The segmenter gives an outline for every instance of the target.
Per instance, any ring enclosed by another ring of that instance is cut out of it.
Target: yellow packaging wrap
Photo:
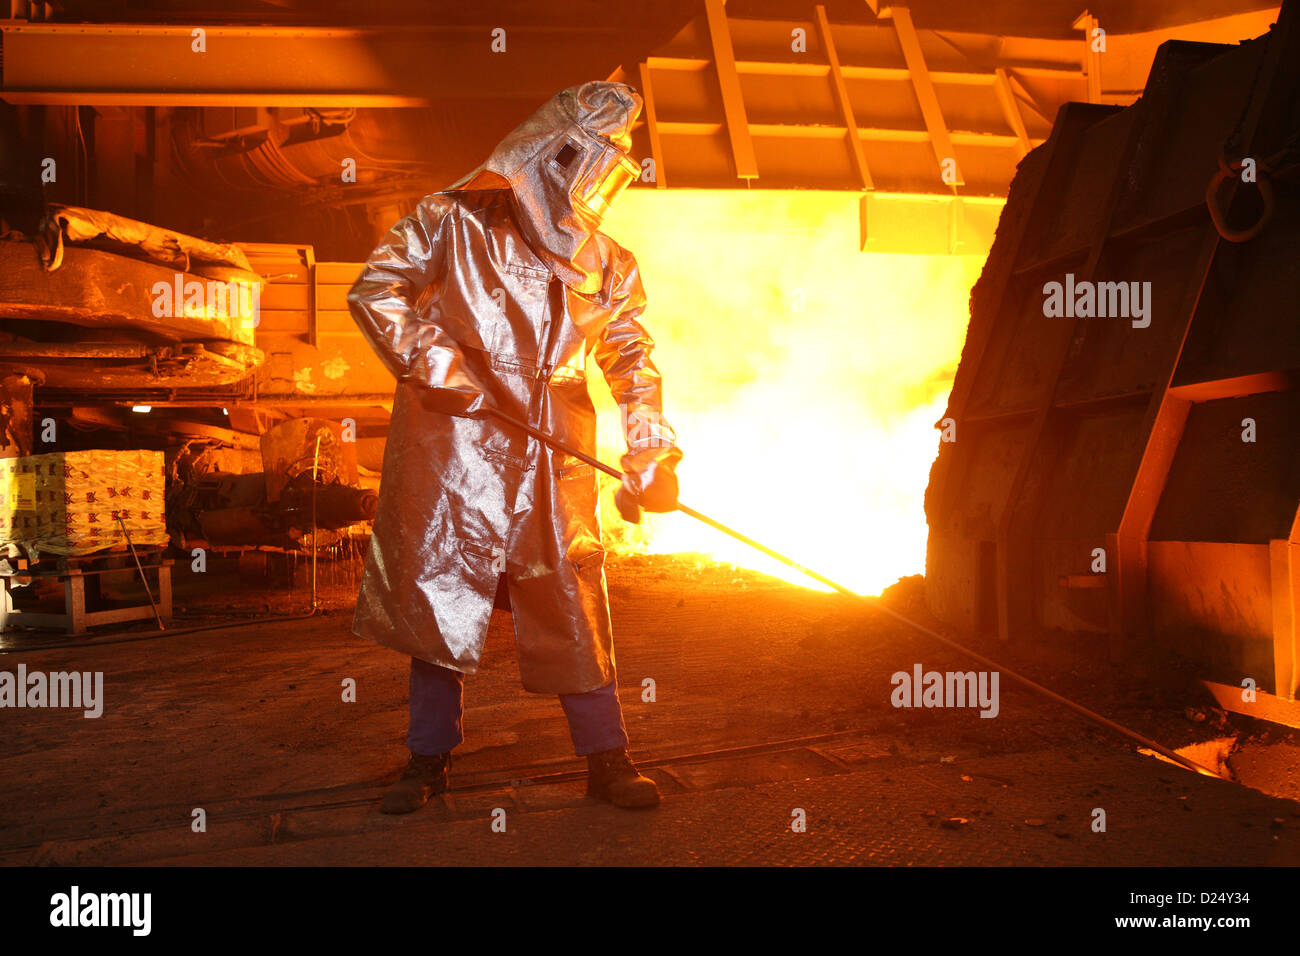
[[[164,510],[165,468],[163,452],[150,450],[86,450],[35,455],[0,460],[0,545],[20,544],[33,559],[41,554],[80,555],[126,546],[127,539],[118,520],[120,516],[135,546],[167,545]]]

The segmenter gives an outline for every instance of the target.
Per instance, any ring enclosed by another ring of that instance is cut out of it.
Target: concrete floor
[[[467,682],[466,741],[458,754],[450,793],[409,818],[384,817],[375,802],[405,762],[406,661],[349,633],[355,579],[335,568],[322,572],[324,613],[313,619],[215,629],[154,640],[40,650],[53,639],[5,636],[25,649],[0,656],[0,670],[103,670],[106,704],[99,720],[60,710],[0,710],[0,862],[11,864],[856,864],[1295,865],[1300,863],[1300,803],[1140,757],[1128,743],[1003,680],[999,716],[982,720],[974,710],[893,708],[890,675],[902,669],[969,670],[956,654],[850,601],[683,557],[614,561],[609,572],[621,690],[634,752],[666,797],[657,811],[628,812],[587,801],[558,702],[520,690],[508,615],[496,614],[483,669]],[[1083,646],[982,646],[984,652],[1172,747],[1227,734],[1251,741],[1252,779],[1294,798],[1295,740],[1203,709],[1192,677],[1177,668],[1113,668]],[[194,622],[221,621],[217,613],[301,608],[305,594],[258,591],[214,574],[203,593],[178,597]],[[896,610],[924,619],[917,580],[909,580],[888,595]],[[343,679],[356,679],[357,702],[342,702]],[[206,811],[206,833],[190,828],[196,807]],[[655,680],[656,701],[642,701],[643,679]],[[1105,810],[1106,832],[1093,831],[1096,809]],[[491,827],[497,809],[506,811],[504,833]],[[1261,754],[1291,755],[1271,770]],[[791,830],[801,810],[807,830]]]

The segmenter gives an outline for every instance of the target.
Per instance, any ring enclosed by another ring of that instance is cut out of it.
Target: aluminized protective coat
[[[507,580],[524,688],[540,693],[581,693],[603,686],[615,677],[595,469],[484,416],[485,407],[496,408],[595,455],[595,415],[586,383],[585,358],[592,355],[625,413],[630,445],[621,462],[634,484],[656,464],[680,459],[671,428],[662,419],[661,378],[650,357],[653,341],[638,321],[646,302],[634,256],[598,230],[599,219],[582,200],[613,170],[629,162],[621,147],[641,104],[635,93],[619,84],[591,83],[561,92],[502,142],[486,164],[451,190],[426,196],[411,215],[398,222],[371,256],[349,295],[353,316],[398,382],[384,460],[379,503],[353,625],[355,633],[429,662],[472,674],[477,668],[501,573]]]

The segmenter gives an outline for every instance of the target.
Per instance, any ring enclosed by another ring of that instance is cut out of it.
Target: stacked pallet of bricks
[[[33,455],[0,460],[0,546],[12,553],[17,545],[32,561],[43,555],[78,556],[127,547],[123,526],[136,547],[167,545],[164,509],[164,452],[148,450],[86,450]]]

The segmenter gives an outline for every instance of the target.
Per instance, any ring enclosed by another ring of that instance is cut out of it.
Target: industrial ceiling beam
[[[620,37],[615,29],[512,27],[500,38],[506,52],[494,52],[491,27],[309,28],[36,23],[0,20],[3,66],[0,99],[13,104],[148,106],[413,107],[448,98],[545,100],[559,87],[587,79],[593,57],[617,48]]]
[[[874,185],[860,137],[852,105],[842,71],[825,8],[819,4],[815,9],[819,34],[828,65],[835,101],[845,122],[847,137],[855,167],[864,190],[872,190]]]
[[[1098,19],[1086,10],[1076,18],[1072,25],[1074,29],[1083,31],[1084,37],[1084,45],[1083,64],[1086,77],[1088,102],[1093,103],[1101,103],[1101,60],[1099,44],[1095,42],[1094,31],[1100,31]]]
[[[848,128],[839,125],[781,124],[749,123],[748,128],[751,134],[775,138],[798,139],[844,139]],[[890,143],[927,143],[931,140],[924,130],[858,127],[856,131],[859,141]],[[717,122],[691,121],[660,121],[657,125],[659,133],[680,136],[713,136],[723,131],[725,125]],[[972,146],[1003,147],[1016,146],[1019,142],[1016,136],[994,133],[959,132],[952,134],[951,141],[956,144]],[[1030,139],[1030,147],[1041,145],[1045,140]]]
[[[731,144],[736,176],[740,179],[753,180],[759,176],[754,148],[748,127],[746,110],[725,10],[721,0],[705,0],[705,11],[722,101],[725,122]]]
[[[657,188],[667,188],[666,172],[663,155],[663,151],[649,67],[647,63],[643,62],[638,66],[644,107],[644,114],[654,167],[654,181]]]
[[[943,179],[946,184],[953,187],[965,184],[953,150],[948,130],[909,10],[904,6],[890,8],[890,13],[912,82],[914,91],[930,138],[937,163],[942,174],[945,162],[951,162],[953,166],[951,177]]]
[[[721,187],[754,183],[740,171],[747,168],[758,178],[756,155],[764,156],[762,180],[770,188],[812,187],[937,195],[1001,196],[1024,154],[1042,143],[1057,102],[1085,96],[1076,42],[970,34],[959,39],[915,27],[907,8],[881,2],[879,24],[830,23],[825,4],[814,7],[806,21],[728,16],[720,0],[706,0],[703,13],[642,61],[643,85],[653,80],[660,171],[668,173],[674,186]],[[926,154],[933,154],[939,175],[927,175]],[[848,144],[841,157],[830,140],[839,138]],[[894,144],[919,144],[925,151],[889,148]],[[1035,96],[1051,107],[1037,106]]]
[[[771,61],[739,59],[734,62],[738,75],[828,77],[831,73],[829,65],[822,63],[805,63],[776,60]],[[904,67],[870,66],[847,64],[840,62],[839,71],[845,79],[866,80],[907,81],[912,77],[910,71]],[[969,70],[929,70],[929,76],[934,83],[991,87],[998,81],[994,71],[973,69]],[[645,63],[652,69],[694,72],[707,70],[713,62],[700,57],[655,55],[647,58]],[[1070,80],[1079,78],[1081,72],[1076,68],[1037,66],[1017,61],[1008,61],[1004,69],[1052,80]]]
[[[999,66],[995,71],[995,89],[1001,107],[1008,124],[1017,137],[1019,150],[1021,158],[1029,152],[1032,146],[1023,120],[1011,89],[1007,71]]]

